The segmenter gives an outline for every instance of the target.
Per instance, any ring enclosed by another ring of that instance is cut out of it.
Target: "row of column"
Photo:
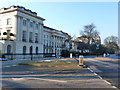
[[[29,26],[30,20],[28,19],[26,19],[26,26],[25,27],[26,31],[25,29],[26,33],[26,39],[28,43],[29,41],[29,33],[31,32],[34,34],[32,36],[34,42],[35,40],[35,33],[38,33],[38,42],[41,43],[42,43],[42,24],[38,23],[39,27],[38,26],[38,31],[35,31],[35,27],[34,24],[35,26],[35,21],[33,21],[33,26],[31,29]],[[14,32],[16,35],[16,40],[18,41],[22,41],[23,30],[24,28],[23,27],[22,20],[23,22],[23,17],[19,16],[16,15],[14,21],[15,21],[14,26]]]

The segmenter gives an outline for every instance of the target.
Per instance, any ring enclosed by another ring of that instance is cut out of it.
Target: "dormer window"
[[[7,21],[7,25],[11,25],[12,23],[11,18],[8,18]]]

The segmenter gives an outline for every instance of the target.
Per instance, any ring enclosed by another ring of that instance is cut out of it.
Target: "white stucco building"
[[[11,53],[16,54],[16,53],[18,54],[35,53],[33,54],[44,53],[56,53],[56,55],[60,55],[60,53],[62,49],[62,44],[64,41],[69,35],[68,35],[61,31],[44,26],[43,22],[45,19],[41,17],[37,16],[37,13],[25,8],[21,6],[11,6],[7,8],[4,8],[0,9],[0,44],[2,48],[1,47],[0,53],[4,54],[8,53],[7,54]]]
[[[46,53],[54,53],[57,55],[55,56],[60,56],[61,52],[63,48],[64,43],[65,45],[65,40],[69,38],[70,36],[64,32],[58,30],[45,26],[44,25],[43,36],[43,45],[44,43],[43,48],[43,52]],[[69,47],[69,45],[66,45],[66,47]]]

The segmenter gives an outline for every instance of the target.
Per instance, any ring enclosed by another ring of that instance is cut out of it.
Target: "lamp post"
[[[11,41],[15,40],[15,38],[11,38],[11,36],[14,37],[16,36],[14,34],[9,31],[11,30],[7,30],[7,32],[3,32],[3,35],[7,37],[3,38],[4,37],[0,38],[0,40],[6,40]],[[13,59],[13,53],[9,53],[11,54],[11,59]],[[1,51],[2,51],[2,50],[1,49]],[[2,54],[3,56],[3,53]]]

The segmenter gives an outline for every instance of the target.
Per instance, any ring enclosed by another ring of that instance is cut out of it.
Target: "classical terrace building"
[[[43,48],[43,52],[46,53],[54,53],[57,55],[55,56],[60,56],[61,54],[62,49],[64,49],[63,45],[64,45],[66,40],[71,36],[66,33],[52,28],[45,26],[44,25],[43,36],[44,34],[43,39],[43,45],[44,43]],[[66,47],[65,48],[69,47],[71,45],[67,44],[65,45]]]
[[[69,35],[64,33],[64,32],[53,29],[46,26],[44,26],[43,22],[45,19],[41,17],[37,16],[37,13],[25,8],[21,6],[11,6],[7,8],[4,8],[0,9],[0,44],[1,46],[0,53],[5,54],[24,54],[28,53],[30,54],[35,53],[33,54],[44,53],[54,53],[58,55],[60,55],[60,53],[62,49],[62,45],[64,41]]]

